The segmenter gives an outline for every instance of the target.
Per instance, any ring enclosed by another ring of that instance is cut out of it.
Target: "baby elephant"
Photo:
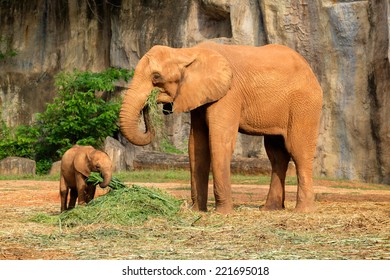
[[[90,174],[92,172],[100,172],[103,178],[103,182],[99,186],[103,188],[108,186],[112,177],[112,164],[111,160],[107,154],[101,151],[95,149],[91,146],[83,146],[75,145],[64,153],[61,163],[60,193],[61,199],[61,212],[75,207],[76,199],[78,199],[78,204],[82,205],[87,203],[93,199],[96,191],[96,186],[86,183],[86,179]],[[67,206],[68,191],[70,190],[70,196],[69,205]]]

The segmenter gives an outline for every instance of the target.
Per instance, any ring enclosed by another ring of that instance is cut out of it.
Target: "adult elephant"
[[[171,48],[163,46],[155,46],[142,57],[135,70],[134,78],[124,98],[120,113],[120,124],[122,132],[129,141],[137,145],[148,145],[153,139],[154,129],[150,125],[145,103],[153,88],[157,87],[161,90],[156,100],[160,103],[173,103],[173,112],[191,112],[191,126],[189,144],[191,179],[191,193],[194,209],[207,212],[208,176],[211,164],[214,181],[214,192],[217,212],[228,213],[233,209],[230,178],[230,164],[238,132],[254,135],[264,135],[265,148],[272,166],[272,174],[269,193],[263,209],[268,210],[283,209],[285,196],[285,178],[289,160],[292,158],[296,164],[298,184],[296,211],[311,211],[314,207],[314,194],[312,184],[312,164],[315,153],[322,103],[322,90],[312,70],[303,57],[288,47],[277,45],[269,45],[258,47],[218,44],[211,42],[205,42],[191,48]],[[143,109],[146,126],[146,131],[141,131],[138,126],[140,114]]]
[[[78,200],[78,204],[81,205],[88,203],[95,197],[96,185],[88,184],[87,185],[86,178],[89,177],[91,172],[100,172],[103,178],[103,182],[98,185],[103,188],[109,185],[112,177],[112,164],[111,160],[107,154],[101,151],[97,150],[91,146],[85,146],[75,145],[64,153],[61,162],[60,189],[61,205],[61,212],[75,207],[76,200]],[[69,204],[67,204],[69,190],[70,194]]]

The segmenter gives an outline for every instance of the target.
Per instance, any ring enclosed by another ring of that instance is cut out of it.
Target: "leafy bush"
[[[75,70],[71,73],[63,72],[58,74],[55,78],[55,82],[57,89],[57,96],[52,103],[47,105],[46,111],[36,115],[36,122],[31,126],[19,126],[13,132],[2,123],[0,146],[0,159],[9,156],[17,156],[26,157],[37,160],[38,168],[41,172],[48,168],[49,163],[60,158],[64,152],[74,144],[89,145],[99,147],[107,136],[113,136],[118,129],[118,118],[121,100],[114,99],[108,100],[98,97],[96,93],[103,92],[111,92],[115,89],[114,81],[122,79],[127,81],[134,72],[124,69],[111,68],[99,73],[93,73],[89,71],[83,72]]]
[[[114,81],[120,79],[128,80],[132,73],[128,70],[111,68],[101,73],[81,72],[76,70],[72,73],[61,73],[56,76],[56,84],[58,91],[58,97],[54,99],[53,103],[48,105],[45,112],[37,115],[37,123],[39,128],[40,134],[43,138],[45,148],[38,153],[38,158],[47,157],[47,153],[54,156],[60,157],[69,148],[75,144],[100,146],[107,136],[112,136],[118,129],[117,121],[120,107],[120,102],[116,100],[105,101],[104,99],[96,97],[96,92],[112,92],[114,89]]]
[[[14,131],[7,127],[4,122],[1,123],[0,138],[0,159],[4,158],[8,156],[16,156],[30,158],[34,158],[35,154],[34,144],[38,141],[38,131],[32,127],[30,127],[23,125],[18,126]]]
[[[161,151],[166,153],[173,154],[187,154],[188,152],[188,148],[180,149],[176,147],[169,141],[168,137],[163,137],[163,138],[160,143],[160,147]]]

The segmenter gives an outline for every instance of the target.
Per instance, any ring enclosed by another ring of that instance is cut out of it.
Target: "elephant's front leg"
[[[205,120],[204,109],[199,108],[191,112],[191,127],[189,141],[189,153],[191,177],[191,196],[194,210],[203,211],[207,211],[208,191],[208,180],[210,169],[210,153],[209,144],[208,129]]]
[[[79,174],[76,174],[76,178],[77,192],[78,196],[77,197],[78,201],[78,205],[82,205],[86,204],[87,200],[86,193],[86,187],[85,177],[81,174],[77,173]]]
[[[233,152],[238,131],[238,124],[236,130],[233,122],[229,123],[230,127],[210,127],[210,140],[211,158],[213,175],[214,185],[214,193],[216,204],[216,211],[223,214],[227,214],[233,210],[232,194],[231,187],[231,173],[230,166]]]
[[[87,185],[85,190],[86,194],[86,203],[89,203],[92,199],[93,201],[96,191],[96,185]]]

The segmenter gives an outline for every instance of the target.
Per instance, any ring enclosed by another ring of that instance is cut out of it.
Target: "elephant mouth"
[[[159,93],[156,100],[158,104],[163,104],[163,108],[162,111],[164,115],[168,115],[173,113],[173,98],[166,92],[163,89],[155,87],[158,89]]]
[[[164,103],[163,106],[163,110],[162,110],[164,115],[168,115],[173,113],[173,103],[171,102],[169,103]]]

